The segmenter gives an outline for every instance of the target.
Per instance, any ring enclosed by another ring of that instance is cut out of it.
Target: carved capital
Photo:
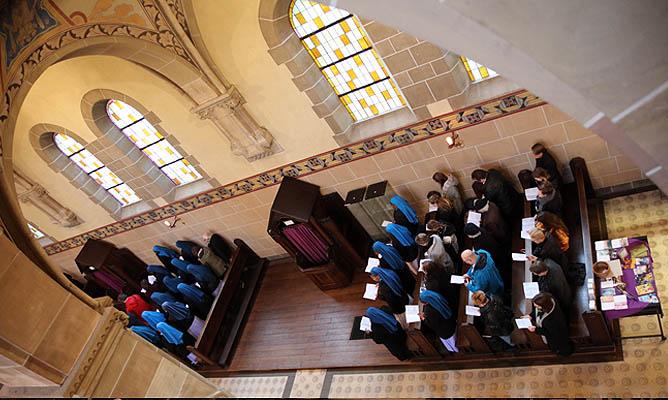
[[[228,113],[232,113],[236,112],[238,108],[245,104],[245,100],[238,90],[234,87],[231,87],[227,92],[193,109],[193,112],[198,115],[202,119],[210,119],[213,113],[222,110]]]

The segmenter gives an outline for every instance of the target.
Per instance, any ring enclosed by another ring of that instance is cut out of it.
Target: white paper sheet
[[[628,239],[626,238],[622,238],[618,239],[615,239],[610,241],[610,247],[614,249],[620,248],[624,247],[628,245]]]
[[[465,309],[466,315],[475,316],[480,316],[480,310],[478,307],[466,305]]]
[[[481,218],[481,213],[470,211],[469,210],[466,223],[472,223],[479,227],[480,226]]]
[[[620,276],[623,274],[622,269],[621,263],[619,259],[614,259],[616,260],[612,260],[608,261],[608,264],[614,276]]]
[[[606,253],[598,252],[597,253],[597,260],[598,262],[602,261],[605,262],[609,262],[611,259],[609,253],[608,254],[606,249],[605,252]]]
[[[516,318],[515,320],[516,324],[519,329],[527,329],[531,327],[532,327],[531,320],[532,319],[526,318]]]
[[[420,262],[419,269],[418,267],[418,272],[424,272],[424,264],[433,260],[427,258],[425,259],[421,259]]]
[[[146,293],[147,292],[146,289],[143,288],[139,291],[142,293]]]
[[[380,265],[380,261],[378,258],[370,257],[369,256],[367,265],[365,269],[365,272],[369,273],[370,272],[372,268],[377,267]]]
[[[367,282],[363,298],[371,300],[376,300],[378,293],[378,288],[377,284],[372,284],[368,283]]]
[[[371,330],[371,322],[369,318],[365,316],[363,316],[360,323],[360,329],[361,331],[370,332]]]
[[[615,305],[614,301],[604,301],[604,297],[601,297],[601,310],[604,311],[613,310],[615,309]],[[610,297],[611,299],[611,296],[604,296],[606,297]]]
[[[148,275],[147,280],[148,278],[148,283],[152,285],[157,279],[154,275]]]
[[[589,300],[589,310],[592,311],[596,309],[596,304],[595,300]]]
[[[391,224],[393,223],[390,221],[384,220],[381,224],[382,227],[386,227]]]
[[[290,220],[285,220],[284,223],[285,227],[286,226],[294,225],[294,221]]]
[[[455,284],[464,284],[465,282],[464,277],[459,275],[451,275],[451,278],[450,283]]]
[[[621,295],[617,295],[613,296],[614,304],[614,309],[617,310],[621,310],[626,309],[628,308],[627,299],[626,295],[622,294]]]
[[[438,210],[438,206],[437,204],[433,204],[429,203],[429,209],[428,207],[429,212],[434,212]]]
[[[600,287],[601,289],[610,288],[614,287],[614,281],[610,279],[611,280],[602,280],[600,283]]]
[[[526,300],[527,299],[531,299],[535,297],[540,291],[539,288],[538,283],[534,282],[523,282],[523,288]]]
[[[529,201],[533,201],[537,199],[539,190],[536,186],[536,188],[531,188],[525,189],[525,196],[528,202]]]
[[[530,239],[530,237],[529,232],[535,228],[535,221],[533,217],[529,218],[524,218],[522,219],[522,223],[521,238],[526,239]]]
[[[603,241],[595,241],[595,250],[607,250],[609,247],[609,241],[605,240],[601,240]]]
[[[523,253],[512,253],[512,260],[515,261],[526,261],[527,259],[527,255]]]
[[[419,322],[420,321],[419,312],[419,306],[417,305],[407,305],[405,314],[406,322],[409,323]]]

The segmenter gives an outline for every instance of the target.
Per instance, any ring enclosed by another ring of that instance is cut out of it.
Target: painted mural
[[[48,10],[44,7],[43,0],[9,0],[6,6],[0,13],[0,36],[2,36],[3,50],[3,60],[6,67],[8,67],[21,51],[38,36],[58,25],[57,21],[52,17]]]
[[[135,0],[90,0],[83,2],[80,0],[51,0],[67,19],[70,24],[75,25],[91,23],[120,23],[143,27],[149,27],[150,23],[139,2]]]

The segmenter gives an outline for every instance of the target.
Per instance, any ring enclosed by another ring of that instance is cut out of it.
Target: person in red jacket
[[[120,294],[118,298],[119,302],[125,304],[125,311],[128,315],[133,314],[140,320],[145,323],[141,316],[144,311],[153,311],[155,307],[153,307],[148,303],[138,294],[134,294],[129,296],[125,294]]]

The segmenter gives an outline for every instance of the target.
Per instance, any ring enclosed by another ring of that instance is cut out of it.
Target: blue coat
[[[489,252],[482,250],[474,251],[478,257],[477,263],[470,267],[466,274],[471,278],[470,282],[467,287],[469,291],[474,292],[480,290],[484,292],[488,295],[492,295],[503,296],[504,286],[502,279]]]

